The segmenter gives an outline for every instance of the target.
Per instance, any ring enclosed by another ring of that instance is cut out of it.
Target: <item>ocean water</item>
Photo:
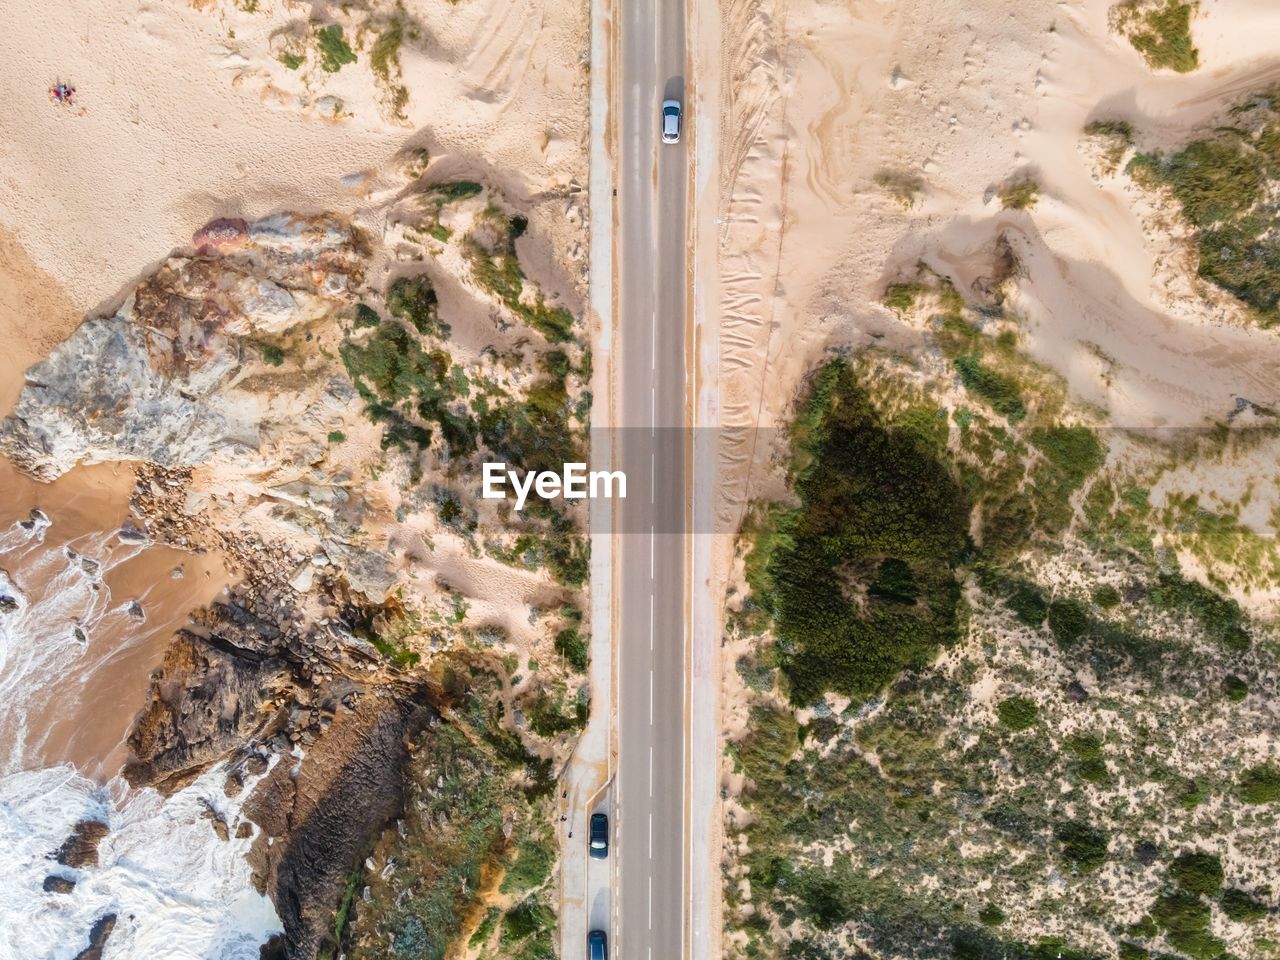
[[[167,799],[152,789],[135,790],[94,758],[80,757],[81,765],[54,758],[74,745],[108,744],[116,749],[130,718],[112,707],[118,703],[137,711],[146,692],[128,661],[154,658],[163,639],[146,617],[153,597],[148,587],[129,597],[112,597],[112,573],[147,549],[112,530],[62,540],[56,536],[58,516],[37,515],[0,531],[0,875],[5,881],[0,903],[0,960],[71,960],[88,945],[91,927],[104,914],[117,915],[103,955],[109,960],[160,959],[257,960],[260,944],[281,927],[271,901],[254,890],[245,857],[253,837],[235,839],[241,804],[253,782],[234,799],[224,794],[225,771],[215,768]],[[78,822],[89,818],[107,823],[110,831],[98,846],[98,865],[74,870],[56,863],[54,855]],[[42,885],[51,873],[76,881],[70,893],[45,892]],[[214,814],[228,825],[232,839],[222,841],[212,827]],[[96,736],[92,705],[104,704],[101,724],[108,734]]]

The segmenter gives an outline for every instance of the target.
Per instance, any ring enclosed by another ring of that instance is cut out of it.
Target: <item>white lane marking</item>
[[[649,785],[650,797],[652,800],[653,794],[653,749],[651,745],[649,752]]]
[[[650,483],[651,505],[656,504],[656,454],[651,453],[651,479]]]
[[[651,371],[656,371],[656,321],[651,324]]]
[[[650,875],[648,879],[648,925],[650,932],[652,929],[652,876]],[[651,954],[651,946],[649,949]]]
[[[654,672],[651,668],[649,679],[649,721],[651,726],[653,725],[654,711]],[[651,791],[650,795],[652,796],[652,760],[653,750],[650,746],[650,787]]]
[[[651,436],[656,436],[656,385],[651,385]]]
[[[650,613],[649,622],[650,628],[649,633],[650,647],[650,651],[653,652],[654,648],[655,629],[654,618],[654,595],[651,591],[650,598]]]
[[[651,811],[648,815],[649,830],[648,841],[649,860],[653,860],[653,835],[652,824],[653,816]]]
[[[650,577],[652,581],[655,577],[655,528],[651,524],[650,543]]]

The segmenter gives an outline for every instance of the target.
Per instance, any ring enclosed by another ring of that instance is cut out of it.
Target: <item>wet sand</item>
[[[164,547],[139,548],[110,535],[126,522],[134,475],[128,466],[109,464],[76,469],[51,484],[36,482],[0,459],[0,531],[29,516],[33,507],[42,510],[52,521],[42,544],[0,554],[0,563],[42,616],[25,639],[67,652],[30,669],[17,708],[0,710],[0,743],[23,741],[19,765],[27,769],[70,760],[87,776],[104,782],[119,771],[127,754],[123,742],[134,716],[144,704],[150,672],[158,666],[173,632],[187,621],[190,611],[213,600],[228,582],[226,568],[216,554],[196,555]],[[101,564],[101,583],[84,589],[68,589],[66,547]],[[88,637],[82,648],[65,644],[79,623]],[[141,621],[124,607],[130,600],[138,600],[145,618]],[[176,568],[184,572],[180,579],[171,574]]]

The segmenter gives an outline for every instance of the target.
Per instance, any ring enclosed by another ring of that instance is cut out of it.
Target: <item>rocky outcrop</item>
[[[98,865],[97,846],[110,830],[107,824],[96,820],[82,820],[74,826],[72,833],[59,849],[54,856],[58,863],[75,868],[89,867]]]
[[[76,955],[75,960],[102,960],[107,940],[116,925],[117,919],[116,914],[107,914],[97,919],[90,930],[89,939],[89,946]]]
[[[334,716],[329,730],[307,752],[297,769],[278,763],[246,804],[245,813],[263,829],[249,856],[259,883],[274,898],[285,932],[279,955],[294,960],[309,960],[331,940],[333,911],[352,869],[356,867],[373,838],[401,811],[405,798],[408,742],[439,717],[418,690],[396,686],[369,688],[355,696],[329,702]]]
[[[280,214],[237,228],[211,225],[195,235],[200,257],[174,257],[136,286],[115,315],[90,319],[31,371],[13,414],[0,423],[0,451],[35,476],[52,480],[80,462],[143,460],[162,466],[187,466],[252,454],[258,449],[260,434],[272,425],[268,400],[236,386],[235,379],[247,362],[258,357],[252,338],[276,336],[321,317],[347,302],[349,288],[360,278],[363,252],[357,234],[335,218]]]
[[[305,620],[292,591],[273,577],[257,576],[228,599],[194,615],[191,629],[180,631],[168,649],[161,667],[153,674],[148,702],[136,719],[127,741],[131,753],[124,772],[130,783],[151,785],[166,792],[178,789],[208,767],[252,743],[292,730],[299,740],[315,737],[307,723],[298,724],[297,710],[306,706],[309,692],[377,659],[376,651],[336,622],[310,623]]]

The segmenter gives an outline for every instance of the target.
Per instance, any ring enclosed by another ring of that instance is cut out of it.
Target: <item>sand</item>
[[[192,233],[215,216],[255,217],[283,209],[346,215],[378,240],[388,233],[401,200],[421,175],[423,151],[430,158],[427,181],[461,178],[485,181],[530,219],[520,254],[549,296],[577,306],[585,292],[585,229],[578,209],[586,179],[587,6],[472,0],[459,4],[379,1],[346,8],[278,0],[157,3],[146,0],[63,0],[33,16],[19,4],[0,6],[0,84],[9,94],[0,129],[0,414],[12,408],[26,370],[87,316],[115,310],[134,282],[175,250],[188,250]],[[58,703],[31,710],[32,762],[72,761],[95,775],[110,775],[119,764],[120,744],[168,636],[191,608],[214,597],[225,577],[215,559],[154,550],[124,561],[108,575],[113,600],[146,595],[146,630],[102,629]],[[0,520],[7,524],[38,503],[55,519],[50,545],[112,528],[123,518],[132,481],[128,469],[77,470],[52,486],[34,484],[0,464]],[[463,551],[445,552],[424,564],[399,555],[394,562],[428,595],[442,579],[492,592],[493,562],[473,562]],[[539,576],[512,575],[519,596],[485,611],[492,620],[529,633],[528,607],[559,594]],[[341,26],[358,59],[333,73],[320,68],[314,30],[334,22]],[[397,21],[404,38],[384,77],[372,68],[371,52],[383,32]],[[390,251],[376,251],[369,282],[376,287],[411,269]],[[53,104],[46,91],[55,80],[74,84],[77,98],[70,107]],[[292,70],[280,57],[299,42],[306,61]],[[353,429],[354,452],[377,440]],[[189,576],[171,581],[168,571],[182,563]],[[395,88],[403,85],[408,100],[394,103]]]
[[[360,29],[369,15],[334,8],[359,59],[331,75],[313,65],[290,71],[278,58],[281,34],[310,30],[307,4],[261,0],[252,14],[230,0],[195,4],[86,0],[64,0],[33,16],[18,3],[0,8],[0,87],[9,92],[0,128],[0,225],[25,249],[32,264],[64,289],[72,308],[80,313],[113,307],[130,283],[217,216],[254,217],[280,209],[348,214],[380,235],[383,207],[406,186],[405,160],[425,147],[445,175],[491,179],[520,204],[532,204],[531,233],[547,232],[566,250],[575,227],[560,227],[564,196],[585,182],[586,11],[573,4],[551,9],[532,3],[403,4],[403,16],[418,39],[405,39],[400,52],[402,81],[411,93],[402,118],[386,115],[385,85],[369,68],[369,51],[378,34]],[[74,107],[51,104],[46,88],[57,79],[76,85]],[[342,100],[339,118],[325,117],[318,105],[325,96]],[[371,4],[381,23],[398,9],[390,2]]]

